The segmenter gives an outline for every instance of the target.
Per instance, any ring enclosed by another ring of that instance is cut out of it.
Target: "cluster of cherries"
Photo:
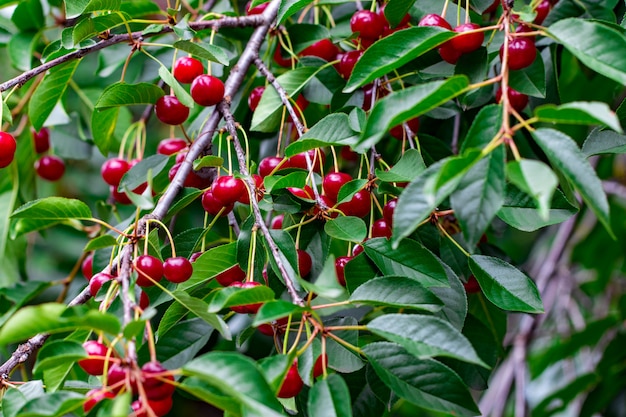
[[[204,67],[200,61],[192,57],[181,57],[175,63],[173,69],[173,75],[177,81],[183,84],[191,84],[190,89],[191,96],[196,103],[202,106],[212,106],[217,104],[223,99],[225,91],[225,87],[222,81],[218,78],[204,73]],[[174,125],[179,125],[185,122],[189,115],[189,108],[182,104],[175,95],[166,95],[158,99],[155,106],[155,112],[158,119],[165,124]]]
[[[136,369],[120,360],[114,350],[109,348],[99,341],[89,340],[82,345],[89,357],[78,361],[79,366],[90,375],[99,376],[106,374],[106,386],[90,390],[87,394],[87,401],[82,405],[86,414],[98,403],[106,398],[112,399],[122,391],[129,391],[138,398],[131,405],[136,417],[146,417],[150,415],[149,408],[155,416],[164,416],[171,410],[173,403],[172,398],[175,388],[173,375],[158,361],[146,362],[140,369]]]
[[[60,157],[53,155],[44,155],[37,160],[34,165],[36,173],[43,179],[50,181],[57,181],[62,177],[65,171],[65,163]],[[0,169],[9,166],[14,159],[17,145],[15,138],[10,134],[6,132],[0,132]],[[32,131],[32,136],[34,143],[34,148],[37,154],[42,154],[48,151],[50,147],[49,134],[48,128],[43,128],[38,132]]]

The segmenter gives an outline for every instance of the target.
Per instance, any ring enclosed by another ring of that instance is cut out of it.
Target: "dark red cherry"
[[[355,244],[352,250],[352,254],[354,258],[355,257],[364,251],[364,249],[362,245],[360,244]]]
[[[283,51],[280,45],[277,45],[273,57],[274,61],[280,66],[285,67],[291,67],[293,62],[295,62],[295,58],[291,56],[284,57],[283,55]]]
[[[139,307],[143,310],[144,310],[149,307],[150,301],[149,297],[145,291],[141,291],[139,301]]]
[[[361,190],[354,194],[354,195],[350,201],[342,203],[337,206],[337,209],[341,210],[346,216],[354,216],[362,218],[369,214],[371,205],[370,193],[365,190]]]
[[[338,282],[343,286],[346,286],[345,273],[345,267],[349,261],[353,259],[352,257],[348,256],[340,256],[335,261],[335,268]],[[356,244],[353,252],[353,254],[356,250]]]
[[[362,55],[364,51],[357,50],[347,52],[342,55],[338,65],[338,71],[341,76],[345,79],[349,79],[352,73],[354,67]]]
[[[95,297],[103,285],[114,278],[113,276],[107,273],[101,272],[93,275],[89,282],[89,286],[91,297]]]
[[[314,171],[318,173],[320,172],[325,163],[325,159],[326,155],[322,150],[316,151],[314,148],[304,153],[297,154],[288,159],[288,166],[292,168],[298,168],[308,170],[308,167],[306,159],[306,154],[308,154],[311,163]]]
[[[358,32],[361,38],[374,40],[379,38],[383,33],[385,29],[385,20],[375,13],[368,10],[359,10],[351,17],[350,26],[353,33]]]
[[[143,379],[143,385],[146,396],[149,400],[161,400],[167,397],[171,397],[175,390],[175,386],[173,385],[174,379],[173,375],[169,374],[167,369],[159,362],[147,362],[141,367],[141,371]]]
[[[372,225],[372,232],[371,234],[373,238],[377,237],[381,237],[390,238],[392,234],[392,231],[385,219],[382,218],[375,221]]]
[[[47,127],[43,127],[39,132],[33,130],[32,133],[34,144],[35,151],[38,153],[43,153],[49,150],[50,146],[49,135],[49,130]]]
[[[115,393],[102,388],[96,388],[87,392],[86,396],[87,400],[83,404],[83,409],[86,414],[90,412],[93,408],[98,403],[106,398],[111,399],[115,398]]]
[[[470,275],[470,276],[467,282],[463,283],[463,285],[466,291],[466,293],[477,293],[481,291],[480,285],[474,275]]]
[[[464,23],[453,30],[459,34],[449,41],[452,45],[453,48],[462,53],[469,53],[479,49],[484,40],[484,32],[465,33],[470,32],[480,28],[479,24],[471,23]]]
[[[529,99],[527,95],[521,93],[515,90],[508,86],[507,93],[508,99],[510,106],[514,109],[519,113],[525,108],[528,103]],[[495,98],[497,103],[500,103],[502,96],[502,89],[498,88]]]
[[[405,125],[401,124],[390,129],[391,136],[399,140],[403,140],[406,136],[404,126]],[[419,118],[414,118],[406,122],[409,128],[414,134],[418,132],[419,126]]]
[[[242,314],[256,314],[263,304],[262,302],[256,303],[235,306],[230,307],[232,311]],[[236,287],[244,289],[257,287],[262,285],[261,283],[253,281],[249,281],[241,282],[237,281],[230,284],[230,287]]]
[[[359,158],[359,154],[353,151],[352,150],[349,146],[343,146],[341,149],[340,154],[341,158],[345,161],[352,162],[356,162]]]
[[[399,22],[397,26],[398,28],[402,27],[406,27],[409,24],[411,17],[409,14],[405,14],[401,21]],[[384,11],[388,3],[385,3],[380,7],[378,11],[378,15],[389,25],[389,23],[384,13]]]
[[[457,63],[462,53],[454,48],[449,40],[443,44],[439,47],[438,52],[442,59],[447,62],[453,65]]]
[[[283,168],[287,168],[289,165],[288,161],[284,158],[278,157],[271,157],[271,156],[262,159],[259,164],[258,168],[258,172],[261,177],[265,177],[271,175],[277,167]]]
[[[160,259],[157,258],[150,255],[141,255],[135,259],[135,268],[138,274],[136,284],[142,287],[147,287],[152,286],[162,278],[163,274],[163,264]]]
[[[338,197],[338,193],[342,186],[352,180],[352,176],[346,173],[340,172],[331,172],[324,177],[322,185],[325,193],[331,200],[336,202]]]
[[[200,61],[192,57],[181,57],[177,59],[174,65],[173,72],[173,76],[181,83],[189,84],[193,82],[195,78],[196,78],[204,73],[204,67]]]
[[[157,147],[157,153],[160,154],[169,156],[174,154],[188,147],[188,143],[186,140],[178,138],[167,138],[160,141]]]
[[[232,211],[234,207],[234,203],[229,204],[225,205],[219,200],[214,197],[212,189],[208,189],[203,193],[202,198],[202,205],[205,211],[210,214],[214,216],[218,215],[223,208],[225,209],[222,212],[221,216],[225,216]]]
[[[190,187],[194,188],[203,189],[210,185],[210,178],[206,178],[200,177],[193,169],[186,178],[183,185],[185,187]],[[180,161],[174,165],[170,170],[168,176],[170,182],[173,180],[181,165]],[[181,155],[180,152],[177,156]]]
[[[247,190],[242,180],[231,175],[225,175],[217,178],[212,185],[213,197],[220,201],[225,205],[233,204],[238,201],[243,193],[247,193]]]
[[[258,106],[258,105],[265,90],[265,86],[257,86],[251,91],[249,96],[248,97],[248,102],[249,108],[253,111],[255,111]]]
[[[448,30],[452,30],[451,26],[442,16],[435,14],[427,14],[419,21],[418,26],[434,26],[443,28]]]
[[[290,398],[296,396],[302,389],[304,385],[303,381],[299,374],[297,364],[295,360],[288,370],[277,394],[278,398]]]
[[[84,342],[83,347],[88,355],[88,359],[82,359],[78,361],[79,366],[86,372],[91,375],[98,376],[103,374],[107,362],[107,358],[108,347],[100,342],[92,340]],[[112,351],[111,355],[113,355]]]
[[[121,180],[126,173],[130,170],[130,164],[126,160],[119,158],[111,158],[104,162],[101,168],[101,175],[104,181],[108,184],[116,187],[120,185]]]
[[[132,393],[137,393],[137,382],[134,377],[131,376],[130,370],[127,365],[122,365],[118,363],[112,363],[109,367],[107,375],[107,382],[112,391],[116,393],[120,392],[123,389],[128,388],[125,383],[129,383]]]
[[[315,56],[323,59],[328,62],[334,61],[336,58],[339,51],[336,45],[332,43],[331,39],[323,39],[309,46],[300,52],[299,56]]]
[[[187,281],[191,276],[193,272],[193,267],[191,263],[187,258],[181,257],[172,257],[165,260],[163,264],[163,274],[168,281],[175,283],[181,283]]]
[[[313,378],[317,378],[323,374],[323,370],[328,367],[328,356],[325,354],[321,354],[316,360],[314,364],[312,374],[313,374]]]
[[[133,203],[124,191],[119,192],[116,186],[110,186],[109,188],[112,199],[113,198],[114,202],[124,205],[129,205]]]
[[[305,251],[299,248],[297,251],[298,267],[301,277],[306,277],[311,272],[312,266],[312,260],[310,255]]]
[[[393,214],[398,200],[399,199],[395,198],[388,201],[383,208],[383,217],[389,227],[392,227],[393,221]]]
[[[270,223],[270,228],[273,229],[279,230],[282,229],[283,222],[284,218],[284,215],[283,214],[279,214],[272,218],[271,222]]]
[[[262,14],[269,4],[269,2],[266,2],[256,6],[252,8],[250,8],[251,4],[250,0],[246,5],[245,9],[247,15],[255,15]]]
[[[288,187],[286,188],[290,193],[296,197],[303,199],[314,200],[314,194],[312,190],[309,186],[305,186],[305,188],[304,189],[295,187]]]
[[[189,108],[183,105],[175,96],[167,95],[158,99],[155,106],[155,111],[157,118],[162,122],[171,125],[179,125],[186,121],[189,115]]]
[[[56,181],[60,179],[63,175],[65,171],[65,165],[64,161],[60,158],[56,156],[52,155],[45,155],[35,162],[35,169],[39,177],[46,180],[51,181]]]
[[[251,190],[252,194],[256,196],[257,201],[259,201],[263,198],[264,186],[262,177],[256,174],[251,174],[255,184],[255,189]],[[246,187],[238,200],[241,203],[246,205],[250,204],[250,195]]]
[[[190,89],[190,94],[195,102],[203,106],[212,106],[218,104],[224,97],[225,87],[222,81],[218,78],[207,74],[203,74],[195,78],[192,83]]]
[[[261,333],[272,337],[276,334],[284,333],[284,328],[288,322],[288,317],[283,317],[269,323],[265,323],[258,326],[257,328]]]
[[[527,36],[517,37],[510,40],[508,44],[508,65],[510,70],[519,70],[528,67],[534,62],[537,51],[534,41]],[[503,60],[504,44],[500,47],[500,59]]]
[[[536,24],[541,25],[547,16],[550,11],[552,6],[550,1],[548,0],[542,0],[537,6],[535,10],[536,14],[536,16],[533,22]]]
[[[238,263],[231,267],[221,272],[215,276],[215,280],[221,285],[225,287],[230,285],[235,282],[239,282],[243,281],[246,277],[246,272],[242,270]]]
[[[81,265],[81,271],[84,277],[88,280],[92,279],[93,273],[93,254],[88,254],[84,259]]]

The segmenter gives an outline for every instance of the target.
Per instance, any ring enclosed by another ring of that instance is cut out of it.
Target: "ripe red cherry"
[[[50,181],[56,181],[60,179],[63,175],[65,171],[65,165],[64,161],[60,158],[56,156],[51,155],[47,155],[42,157],[35,162],[35,169],[38,175],[43,179]]]
[[[178,138],[167,138],[160,141],[157,147],[157,153],[163,155],[168,155],[166,156],[172,155],[186,148],[188,144],[186,140]]]
[[[470,275],[470,276],[467,282],[462,284],[464,287],[466,291],[466,293],[477,293],[481,291],[480,285],[479,285],[477,280],[474,275]]]
[[[403,140],[405,137],[405,130],[403,124],[400,124],[390,129],[391,136],[399,140]],[[409,128],[414,134],[418,132],[419,126],[419,118],[414,118],[406,122]]]
[[[301,277],[306,277],[311,272],[312,264],[312,260],[310,255],[305,251],[301,249],[298,249],[297,252],[298,267]]]
[[[196,171],[192,170],[187,177],[184,182],[183,187],[191,187],[201,189],[205,188],[210,185],[210,178],[204,178],[199,176]],[[182,163],[178,162],[169,170],[168,177],[171,182],[178,171]],[[182,154],[179,153],[177,156]]]
[[[341,149],[340,153],[341,157],[344,161],[355,162],[359,159],[359,154],[351,150],[349,146],[343,146]]]
[[[93,275],[89,282],[89,286],[91,297],[95,297],[103,285],[114,278],[111,274],[101,272],[97,274]]]
[[[43,153],[50,149],[49,132],[49,128],[44,127],[38,132],[33,130],[32,133],[34,144],[35,151],[38,153]]]
[[[231,175],[226,175],[217,178],[212,185],[213,197],[220,201],[225,205],[232,204],[239,200],[242,194],[248,192],[242,180]]]
[[[351,17],[350,26],[353,33],[358,32],[360,37],[366,39],[378,39],[383,33],[385,29],[385,21],[377,14],[368,10],[359,10]]]
[[[269,4],[269,2],[263,3],[254,7],[255,8],[250,8],[251,4],[250,0],[246,5],[245,11],[246,10],[246,15],[255,15],[262,14]]]
[[[150,301],[149,297],[146,292],[142,291],[141,292],[139,302],[139,307],[143,310],[144,310],[149,307]]]
[[[508,44],[508,65],[510,70],[517,70],[525,68],[529,66],[534,62],[537,52],[534,41],[526,36],[524,37],[517,37],[511,40]],[[500,59],[503,60],[504,44],[500,47]]]
[[[517,91],[509,87],[508,86],[507,93],[508,99],[510,106],[514,109],[519,113],[525,108],[529,101],[528,96]],[[502,96],[502,92],[501,87],[497,89],[495,98],[497,103],[500,103]]]
[[[534,20],[534,23],[539,25],[543,23],[543,22],[547,16],[551,8],[551,4],[549,0],[542,0],[537,6],[535,10],[536,14],[536,16]]]
[[[347,256],[340,256],[335,261],[335,268],[337,275],[337,280],[342,286],[346,286],[345,273],[345,267],[349,261],[353,259],[353,257]],[[356,249],[356,245],[353,251],[353,254]]]
[[[460,34],[449,40],[453,48],[462,53],[469,53],[474,51],[480,47],[484,40],[484,32],[466,33],[480,28],[479,24],[471,23],[465,23],[455,28],[454,31]]]
[[[343,54],[338,65],[338,71],[341,76],[345,79],[349,79],[352,73],[354,67],[357,61],[359,60],[363,53],[363,51],[356,50],[350,51]]]
[[[280,214],[271,219],[270,228],[273,229],[278,229],[276,230],[282,229],[283,222],[284,218],[284,214]]]
[[[342,186],[352,180],[351,175],[341,172],[331,172],[324,177],[322,185],[325,193],[331,200],[337,202],[338,194]]]
[[[392,227],[393,221],[393,214],[397,205],[398,198],[395,198],[388,201],[383,208],[383,217],[389,227]]]
[[[352,250],[352,254],[354,258],[355,257],[364,251],[364,249],[362,245],[360,244],[355,244]]]
[[[263,198],[264,186],[262,177],[256,174],[251,174],[255,184],[255,189],[251,190],[252,194],[256,196],[257,201],[259,201]],[[240,203],[248,205],[250,204],[250,194],[246,188],[238,200]]]
[[[204,72],[204,67],[200,61],[192,57],[181,57],[177,59],[174,65],[173,72],[173,76],[181,83],[189,84],[193,82],[195,78],[203,74]]]
[[[232,311],[243,314],[247,314],[248,313],[252,314],[256,314],[263,304],[262,301],[258,303],[246,304],[245,305],[235,306],[230,307]],[[237,281],[230,284],[230,287],[236,287],[244,289],[257,287],[262,285],[261,283],[253,281],[249,281],[241,282]]]
[[[205,211],[211,215],[216,216],[224,208],[222,212],[221,216],[225,216],[232,211],[234,207],[234,203],[229,204],[225,205],[219,200],[214,197],[212,189],[208,189],[203,193],[202,200],[202,205]]]
[[[325,163],[325,153],[321,150],[318,152],[314,149],[309,150],[309,151],[292,156],[288,161],[288,166],[292,168],[298,168],[308,170],[308,167],[306,159],[306,155],[307,153],[312,164],[313,171],[319,173]]]
[[[271,157],[271,156],[262,159],[259,163],[258,172],[261,177],[265,177],[270,175],[280,164],[280,168],[286,168],[289,166],[288,161],[283,158],[279,157]]]
[[[411,17],[408,13],[403,16],[402,20],[398,23],[397,27],[400,28],[405,27],[409,24]],[[380,17],[384,20],[388,27],[389,23],[384,13],[384,11],[387,5],[387,3],[385,3],[379,8],[378,13],[379,17]]]
[[[167,95],[158,99],[155,106],[155,111],[157,118],[162,122],[171,125],[179,125],[186,121],[189,115],[189,108],[183,105],[175,96]]]
[[[93,273],[93,254],[90,254],[86,256],[81,265],[81,271],[84,277],[88,280],[92,279]]]
[[[279,45],[278,44],[274,52],[273,58],[276,63],[280,66],[285,67],[291,67],[293,62],[296,60],[290,55],[286,57],[283,56],[283,50],[281,46]]]
[[[116,393],[120,392],[124,388],[126,388],[126,382],[130,383],[130,388],[133,394],[137,392],[137,382],[133,376],[132,378],[129,368],[118,363],[114,363],[109,366],[107,376],[107,383],[111,390]]]
[[[288,322],[288,317],[283,317],[269,323],[265,323],[258,326],[257,329],[263,334],[273,337],[277,333],[284,333],[284,326],[286,326]]]
[[[146,362],[141,368],[143,380],[143,386],[145,390],[146,396],[149,400],[161,400],[167,397],[171,397],[175,390],[175,386],[173,385],[174,377],[170,374],[164,374],[168,372],[160,362]],[[172,383],[164,381],[164,380],[171,381]]]
[[[239,282],[243,281],[246,277],[246,272],[242,270],[238,263],[231,267],[221,272],[215,276],[215,280],[221,285],[225,287],[229,286],[235,282]]]
[[[115,394],[112,392],[105,389],[99,388],[88,391],[86,395],[87,399],[83,405],[83,407],[85,414],[92,410],[95,405],[106,398],[111,399],[115,398]]]
[[[451,26],[442,16],[435,14],[427,14],[419,21],[418,26],[434,26],[444,28],[448,30],[452,30]]]
[[[108,347],[98,341],[90,340],[82,344],[89,358],[79,360],[78,363],[83,370],[89,374],[97,376],[102,375],[107,361],[106,358],[108,350]],[[114,355],[112,351],[111,356]]]
[[[370,211],[371,202],[370,199],[370,193],[365,190],[361,190],[356,193],[350,201],[339,204],[337,207],[340,210],[347,216],[365,217]]]
[[[297,364],[295,360],[288,370],[278,392],[277,396],[280,398],[290,398],[296,396],[302,389],[304,384],[299,374]]]
[[[171,410],[173,406],[173,400],[171,396],[158,400],[154,400],[148,399],[145,403],[140,399],[136,400],[131,404],[131,408],[133,409],[135,417],[146,417],[150,416],[155,415],[159,417],[165,416]],[[148,408],[152,410],[152,414],[148,413]]]
[[[193,272],[193,267],[191,263],[187,258],[181,257],[173,257],[165,260],[163,264],[163,274],[168,281],[175,283],[181,283],[187,281],[191,276]]]
[[[382,218],[375,221],[372,225],[372,237],[381,237],[390,238],[392,234],[392,231],[385,219]]]
[[[225,88],[223,82],[218,78],[207,74],[203,74],[195,78],[192,83],[190,89],[190,94],[195,102],[203,106],[212,106],[217,104],[224,98]]]
[[[312,188],[306,185],[304,189],[295,187],[288,187],[286,188],[290,193],[296,197],[303,199],[313,200],[314,198],[314,194]]]
[[[0,132],[0,168],[5,168],[13,161],[16,150],[17,145],[15,139],[11,134],[4,132]]]
[[[313,377],[316,378],[322,375],[325,367],[327,368],[328,366],[328,356],[325,354],[321,354],[316,360],[314,364],[312,374],[313,372]]]
[[[123,205],[128,205],[132,204],[132,202],[125,192],[122,192],[118,191],[116,186],[110,186],[110,192],[111,196],[115,202],[116,202]]]
[[[339,51],[336,45],[332,43],[331,39],[323,39],[306,48],[300,52],[299,56],[315,56],[323,59],[328,62],[334,61],[336,58]]]
[[[101,175],[104,181],[108,184],[116,187],[120,185],[121,180],[126,173],[130,170],[130,164],[126,160],[119,158],[111,158],[104,162],[101,168]]]
[[[462,53],[454,48],[449,40],[443,44],[439,47],[438,52],[442,59],[447,62],[453,65],[457,63]]]
[[[163,263],[157,258],[150,255],[141,255],[135,259],[135,268],[138,274],[136,284],[142,287],[147,287],[155,285],[154,281],[159,282],[163,275]]]
[[[255,111],[258,106],[259,103],[264,92],[265,88],[264,86],[256,86],[251,92],[248,98],[248,102],[249,108],[253,111]]]

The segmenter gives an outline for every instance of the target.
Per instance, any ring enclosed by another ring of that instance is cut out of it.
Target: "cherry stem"
[[[327,331],[326,335],[345,347],[361,355],[363,355],[363,351],[359,347],[355,346],[341,338],[332,333],[333,332]]]
[[[451,241],[467,258],[471,257],[471,254],[464,249],[446,230],[438,221],[436,224],[441,233]]]
[[[328,308],[338,307],[340,306],[352,304],[350,300],[346,300],[344,301],[340,301],[340,302],[324,304],[314,306],[310,307],[314,310],[318,310]]]
[[[167,235],[170,242],[171,247],[172,257],[176,257],[176,254],[174,240],[168,228],[164,223],[157,219],[148,219],[147,223],[153,222],[162,227]],[[147,240],[148,236],[146,236]]]

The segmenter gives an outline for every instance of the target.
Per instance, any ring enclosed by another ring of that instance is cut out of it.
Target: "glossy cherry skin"
[[[108,347],[98,341],[90,340],[83,344],[83,347],[90,358],[78,360],[79,365],[87,374],[98,376],[103,374],[106,363],[106,358],[108,350]],[[110,355],[113,356],[113,351]]]
[[[134,393],[138,392],[137,391],[137,382],[134,377],[130,376],[129,368],[118,363],[112,363],[109,367],[107,375],[107,382],[112,391],[116,393],[120,392],[123,389],[129,388],[125,385],[127,381],[130,385],[130,390]]]
[[[335,269],[337,276],[338,281],[342,286],[346,286],[345,273],[345,267],[349,261],[353,259],[353,257],[347,256],[340,256],[335,261]],[[356,245],[355,248],[356,250]]]
[[[87,399],[83,405],[83,409],[86,414],[93,409],[95,405],[106,398],[111,399],[115,398],[115,394],[113,392],[100,388],[89,390],[86,395]]]
[[[392,231],[385,219],[381,218],[376,220],[372,225],[372,234],[371,232],[372,237],[381,237],[390,238],[392,234]]]
[[[519,70],[528,67],[534,62],[537,52],[535,44],[533,40],[526,36],[524,37],[516,37],[508,42],[508,65],[510,70]],[[504,43],[500,49],[500,59],[503,60],[504,47]]]
[[[110,186],[109,190],[112,198],[115,202],[124,205],[128,205],[132,204],[132,202],[125,192],[121,191],[123,192],[118,191],[116,186]]]
[[[301,249],[298,249],[297,252],[298,267],[301,277],[307,277],[311,271],[312,267],[312,260],[310,255],[305,251]]]
[[[136,284],[142,287],[147,287],[152,286],[162,278],[163,274],[163,263],[157,258],[150,255],[141,255],[135,259],[135,268],[138,274]]]
[[[38,132],[33,130],[32,133],[34,144],[35,151],[38,153],[43,153],[49,150],[50,146],[49,135],[49,128],[44,127]]]
[[[178,138],[167,138],[160,141],[157,147],[157,153],[163,155],[169,156],[174,154],[186,148],[187,148],[188,144],[186,140]]]
[[[443,28],[448,30],[452,30],[451,25],[441,16],[437,14],[427,14],[419,21],[418,26],[434,26]]]
[[[225,216],[232,211],[234,207],[234,203],[229,204],[225,205],[219,200],[214,197],[212,189],[208,189],[203,193],[202,198],[202,205],[205,211],[210,214],[214,216],[218,215],[221,211],[221,216]],[[223,211],[220,210],[224,209]]]
[[[308,154],[311,164],[312,162],[313,171],[318,173],[321,172],[321,169],[325,163],[325,153],[321,150],[318,152],[314,149],[308,151],[303,153],[297,154],[291,157],[288,162],[288,166],[292,168],[298,168],[308,170],[308,167],[306,159],[306,154]]]
[[[104,162],[101,168],[101,175],[104,181],[108,184],[116,187],[120,185],[121,180],[126,173],[130,170],[130,164],[126,160],[119,158],[111,158]]]
[[[204,67],[200,61],[192,57],[181,57],[177,59],[174,65],[173,72],[173,76],[181,83],[188,84],[193,82],[195,78],[196,78],[204,73]]]
[[[507,93],[509,103],[513,109],[514,109],[519,113],[525,108],[528,103],[529,99],[527,95],[521,93],[509,87],[508,86]],[[502,92],[501,87],[497,89],[495,98],[497,103],[500,103],[502,96]]]
[[[350,201],[339,204],[337,207],[340,210],[347,216],[365,217],[370,211],[371,202],[370,197],[370,193],[365,190],[361,190],[356,193]]]
[[[284,333],[284,326],[286,326],[288,322],[288,317],[283,317],[269,323],[265,323],[258,326],[257,329],[263,334],[273,337],[277,333]]]
[[[4,132],[0,132],[0,168],[5,168],[13,161],[16,150],[17,145],[15,139],[11,134]]]
[[[250,0],[246,5],[245,11],[246,10],[246,15],[255,15],[262,14],[269,4],[269,2],[263,3],[252,8],[250,8],[251,4]]]
[[[314,199],[314,193],[311,187],[306,185],[304,189],[295,187],[288,187],[286,188],[292,195],[301,199],[315,200]]]
[[[393,221],[393,214],[397,205],[398,198],[395,198],[388,201],[383,208],[383,217],[389,227],[392,227]]]
[[[146,292],[142,291],[141,292],[139,300],[139,307],[143,310],[144,310],[149,307],[150,301],[149,297]]]
[[[312,373],[313,377],[313,378],[317,378],[323,374],[324,367],[328,368],[328,356],[325,354],[321,354],[316,360],[314,364]]]
[[[184,182],[184,187],[190,187],[194,188],[203,189],[209,186],[211,181],[210,178],[204,178],[199,176],[193,169],[186,178]],[[178,171],[182,163],[177,163],[169,170],[168,177],[171,182]],[[177,156],[182,154],[180,152]]]
[[[81,265],[81,271],[84,277],[88,280],[92,279],[93,273],[93,254],[88,254],[84,259]]]
[[[115,278],[111,275],[103,272],[97,274],[93,275],[89,282],[89,287],[91,296],[94,297],[96,296],[98,292],[105,283]]]
[[[39,177],[46,180],[51,181],[56,181],[60,179],[63,175],[65,171],[65,165],[64,161],[60,158],[56,156],[52,155],[45,155],[35,162],[35,169]]]
[[[548,0],[542,0],[537,6],[535,10],[536,14],[534,21],[535,24],[541,25],[547,16],[550,11],[552,6],[550,1]]]
[[[255,184],[255,189],[251,190],[252,194],[256,196],[257,201],[260,201],[263,197],[264,190],[263,179],[262,177],[256,174],[251,174]],[[250,194],[246,188],[238,200],[240,203],[248,205],[250,204]]]
[[[353,33],[358,32],[360,37],[366,39],[378,39],[383,33],[385,29],[385,20],[375,13],[368,10],[359,10],[351,17],[350,26]]]
[[[356,162],[359,158],[359,154],[351,150],[349,146],[343,146],[341,149],[340,154],[341,158],[345,161],[352,162]]]
[[[143,385],[145,390],[146,396],[149,400],[161,400],[167,397],[171,397],[175,390],[175,386],[173,384],[174,378],[171,374],[167,375],[162,375],[168,371],[160,362],[146,362],[141,368],[143,380]],[[171,381],[172,383],[164,381],[163,380]]]
[[[187,258],[181,257],[173,257],[165,260],[163,264],[163,274],[168,281],[175,283],[181,283],[186,281],[190,278],[193,273],[193,267],[191,263]]]
[[[337,201],[338,194],[342,186],[352,180],[352,176],[346,173],[340,172],[331,172],[325,176],[322,183],[323,189],[326,195],[333,201]]]
[[[167,95],[158,99],[155,106],[155,112],[158,119],[162,122],[169,125],[179,125],[185,122],[189,115],[189,108],[183,105],[175,96]]]
[[[364,250],[363,246],[360,244],[355,244],[353,248],[352,249],[352,253],[353,257],[355,257],[362,253]]]
[[[403,140],[406,137],[405,132],[404,125],[400,124],[390,129],[391,136],[399,140]],[[414,134],[418,132],[419,126],[419,118],[414,118],[405,123]]]
[[[336,45],[332,43],[331,39],[323,39],[309,46],[300,52],[299,56],[315,56],[323,59],[328,62],[334,61],[336,58],[339,51]]]
[[[271,157],[271,156],[262,159],[259,163],[258,168],[258,172],[261,177],[265,177],[270,175],[280,166],[280,168],[287,168],[289,165],[288,160],[285,160],[285,158],[277,157]]]
[[[470,275],[470,276],[467,282],[463,284],[467,294],[473,293],[477,293],[481,291],[480,285],[474,275]]]
[[[280,45],[278,45],[275,50],[274,53],[273,58],[276,63],[280,66],[285,67],[291,67],[293,62],[296,60],[291,56],[284,57],[283,55],[283,51]]]
[[[237,306],[231,306],[230,309],[238,313],[245,314],[249,313],[252,314],[256,314],[263,304],[262,302],[258,303],[255,303]],[[253,281],[237,282],[239,281],[231,283],[230,287],[236,287],[244,289],[257,287],[263,285],[258,282]]]
[[[215,280],[221,285],[225,287],[229,286],[235,282],[239,282],[243,281],[246,277],[246,272],[242,270],[243,269],[237,264],[221,272],[215,276]]]
[[[272,218],[271,222],[270,223],[270,228],[278,230],[282,229],[284,219],[284,215],[283,214],[279,214]]]
[[[203,74],[195,78],[192,83],[190,89],[190,94],[195,102],[203,106],[212,106],[217,104],[224,98],[225,88],[223,82],[218,78],[207,74]]]
[[[249,96],[248,97],[248,104],[249,108],[253,111],[255,111],[258,106],[258,105],[265,90],[265,86],[257,86],[251,91]]]
[[[455,49],[449,41],[443,44],[439,47],[438,52],[442,59],[447,62],[453,65],[457,63],[462,54],[463,53]]]
[[[297,364],[295,360],[288,370],[277,394],[278,398],[290,398],[296,396],[303,388],[304,384],[299,374]]]
[[[147,406],[142,408],[142,404],[141,400],[137,400],[132,403],[131,407],[135,413],[135,417],[147,417],[153,414],[149,414],[146,408],[150,408],[154,414],[158,417],[164,416],[170,412],[173,406],[173,400],[171,396],[159,400],[155,400],[147,399]]]
[[[247,190],[242,180],[231,175],[226,175],[217,178],[212,185],[213,197],[220,201],[225,205],[233,204],[238,201],[243,193],[247,193]]]
[[[462,53],[469,53],[479,49],[484,40],[484,32],[468,33],[464,33],[481,28],[478,24],[472,23],[467,23],[456,27],[454,31],[460,34],[449,40],[453,48]]]
[[[342,55],[337,68],[340,75],[345,79],[349,79],[352,73],[354,67],[362,55],[363,51],[356,50],[347,52]]]

